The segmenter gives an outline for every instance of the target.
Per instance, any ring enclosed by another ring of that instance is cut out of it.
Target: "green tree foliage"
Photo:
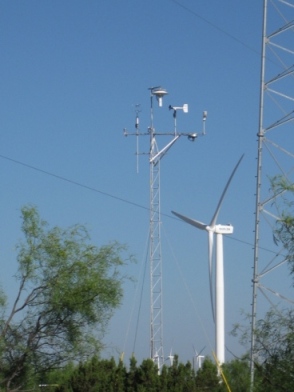
[[[1,384],[8,389],[18,388],[25,385],[27,379],[37,375],[44,377],[44,372],[62,366],[70,360],[79,360],[98,352],[101,347],[101,338],[114,309],[119,306],[122,296],[122,276],[120,272],[123,262],[121,256],[124,249],[116,243],[98,248],[92,245],[87,231],[84,226],[77,225],[68,229],[62,229],[58,227],[49,228],[47,223],[41,219],[36,208],[26,207],[22,209],[22,231],[25,239],[18,246],[18,270],[16,277],[20,286],[10,309],[2,297],[1,304],[0,335],[1,339],[0,354]]]
[[[173,392],[191,392],[196,391],[196,376],[194,371],[189,361],[185,364],[179,362],[179,358],[175,354],[172,366],[168,368],[168,380],[167,384],[168,386],[167,390]]]
[[[200,392],[198,391],[222,392],[227,391],[217,375],[217,371],[216,367],[209,359],[204,362],[202,369],[195,374],[190,362],[184,364],[179,362],[175,355],[176,360],[171,367],[163,366],[161,373],[159,373],[157,367],[151,359],[147,359],[142,361],[141,365],[137,365],[136,359],[132,356],[128,368],[120,361],[116,364],[113,358],[109,360],[94,358],[84,364],[80,363],[74,370],[66,382],[58,388],[56,388],[56,392],[81,392],[85,391],[94,392],[177,392]],[[239,379],[236,375],[236,386]],[[232,371],[232,378],[235,376]]]
[[[293,309],[284,311],[270,310],[264,319],[258,321],[256,331],[256,342],[255,349],[259,359],[256,372],[259,381],[256,390],[268,392],[279,391],[294,391],[294,385],[294,312]]]
[[[208,390],[211,391],[218,391],[220,386],[220,378],[218,377],[218,373],[216,365],[209,359],[205,359],[200,370],[197,371],[197,376],[196,381],[197,391],[202,391],[204,392]]]
[[[222,370],[227,382],[230,387],[231,391],[236,392],[248,392],[250,389],[250,372],[249,363],[248,359],[241,360],[236,359],[222,365]],[[227,390],[224,385],[223,391]]]
[[[137,371],[137,378],[136,380],[139,387],[138,390],[139,391],[157,392],[159,384],[158,369],[154,362],[150,359],[145,359],[147,360],[143,360],[142,364],[140,366]]]
[[[276,222],[276,226],[274,230],[274,242],[282,244],[287,253],[287,258],[291,269],[291,273],[294,274],[294,209],[293,211],[294,203],[294,184],[290,184],[285,177],[281,176],[275,176],[271,181],[272,189],[275,197],[274,199],[275,205],[278,211],[279,218]]]
[[[117,392],[124,391],[125,379],[125,368],[119,363],[118,367],[113,357],[109,360],[94,358],[84,364],[81,363],[73,373],[69,381],[65,387],[59,389],[60,391],[85,392]]]
[[[130,360],[129,372],[128,373],[126,381],[126,391],[129,392],[134,392],[136,391],[137,379],[137,361],[135,357],[133,355]]]

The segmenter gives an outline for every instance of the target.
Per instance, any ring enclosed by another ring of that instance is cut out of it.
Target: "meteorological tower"
[[[140,154],[138,141],[140,136],[148,136],[150,145],[147,153],[141,153],[149,156],[150,174],[150,203],[149,250],[150,272],[150,357],[158,366],[159,371],[164,363],[163,334],[163,324],[162,277],[161,229],[160,196],[160,163],[161,159],[181,136],[187,136],[190,141],[195,141],[199,135],[195,132],[190,133],[178,132],[177,127],[177,111],[188,113],[188,103],[181,106],[175,106],[169,105],[168,109],[173,112],[174,124],[174,130],[164,133],[155,131],[154,122],[154,98],[157,100],[159,108],[163,108],[163,99],[169,93],[163,88],[159,86],[149,88],[150,96],[150,124],[146,132],[141,132],[139,119],[140,105],[136,105],[136,110],[135,132],[130,133],[124,128],[124,135],[127,136],[131,135],[136,136],[137,142],[137,171],[138,169],[138,158]],[[159,148],[156,139],[158,135],[172,138],[163,148]],[[207,116],[207,112],[203,111],[203,126],[201,135],[205,135],[205,125]]]

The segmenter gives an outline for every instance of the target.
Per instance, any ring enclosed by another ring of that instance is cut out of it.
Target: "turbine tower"
[[[173,211],[171,212],[175,215],[186,222],[197,228],[208,232],[208,259],[209,273],[210,295],[212,312],[215,323],[215,334],[216,356],[220,365],[225,362],[225,321],[224,316],[225,312],[224,301],[224,278],[223,255],[223,235],[232,234],[233,232],[233,225],[226,225],[216,224],[216,223],[225,195],[233,177],[244,155],[242,155],[235,167],[224,189],[214,214],[211,221],[208,225],[196,220],[192,219]],[[214,307],[212,282],[213,268],[213,257],[214,235],[216,235],[216,265],[215,288],[215,309]]]
[[[169,105],[169,109],[173,110],[174,128],[172,132],[160,133],[154,130],[154,115],[153,100],[155,96],[160,108],[163,106],[163,99],[168,93],[164,88],[159,86],[149,88],[150,94],[150,125],[147,133],[140,133],[139,116],[139,105],[136,105],[136,121],[135,123],[136,133],[129,133],[126,129],[122,130],[125,136],[132,135],[137,137],[137,159],[140,154],[138,150],[138,137],[144,135],[149,136],[150,144],[149,150],[150,178],[150,204],[149,249],[150,273],[150,358],[157,364],[159,371],[162,367],[164,362],[163,338],[162,283],[162,265],[161,242],[161,232],[160,228],[161,224],[160,201],[160,162],[163,157],[177,140],[182,136],[187,136],[189,140],[194,141],[198,136],[197,132],[191,133],[177,132],[177,112],[180,110],[188,114],[188,105],[184,104],[182,107]],[[172,136],[172,138],[168,144],[160,150],[158,147],[156,137],[158,135]],[[202,135],[205,135],[205,125],[207,116],[207,112],[203,111],[203,122]],[[138,170],[138,162],[137,164],[137,172]]]
[[[254,380],[255,344],[255,338],[256,318],[258,313],[257,304],[257,293],[261,292],[265,300],[272,305],[277,306],[281,298],[285,298],[287,294],[279,294],[286,285],[285,280],[289,274],[287,268],[287,260],[283,253],[283,248],[273,242],[273,232],[284,208],[283,198],[287,198],[286,192],[277,193],[272,185],[272,179],[282,177],[285,184],[290,185],[294,183],[294,160],[293,137],[294,101],[294,0],[263,0],[263,15],[260,84],[259,119],[257,147],[257,158],[254,249],[252,307],[251,338],[251,359],[250,363],[251,387],[253,392]],[[275,287],[270,279],[273,272],[275,275]],[[279,282],[283,281],[283,288],[277,287]],[[287,300],[293,304],[293,300]]]

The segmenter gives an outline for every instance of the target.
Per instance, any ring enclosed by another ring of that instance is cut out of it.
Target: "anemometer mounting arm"
[[[150,158],[149,162],[154,164],[155,165],[159,162],[162,157],[164,156],[174,143],[178,140],[181,135],[179,134],[175,136],[164,148],[151,158]]]

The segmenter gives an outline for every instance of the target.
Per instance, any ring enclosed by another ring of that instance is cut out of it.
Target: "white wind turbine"
[[[171,212],[181,219],[195,227],[201,230],[206,230],[208,233],[208,255],[209,273],[210,293],[212,312],[215,323],[215,333],[216,355],[219,364],[225,363],[225,337],[224,306],[224,278],[223,255],[223,234],[233,234],[233,226],[229,224],[226,225],[216,224],[218,216],[224,197],[232,179],[244,155],[243,154],[236,165],[223,191],[215,212],[209,225],[205,224],[201,222],[187,217],[173,211]],[[216,234],[216,261],[215,284],[215,309],[214,311],[213,299],[212,276],[212,262],[213,256],[214,234]]]
[[[172,367],[173,366],[174,356],[173,354],[172,356],[172,348],[170,351],[170,355],[166,358],[170,360],[170,366]]]
[[[205,348],[204,346],[198,354],[197,349],[196,351],[195,347],[193,347],[194,351],[193,362],[193,368],[195,371],[201,369],[203,360],[205,359],[205,356],[203,355],[201,355]]]

